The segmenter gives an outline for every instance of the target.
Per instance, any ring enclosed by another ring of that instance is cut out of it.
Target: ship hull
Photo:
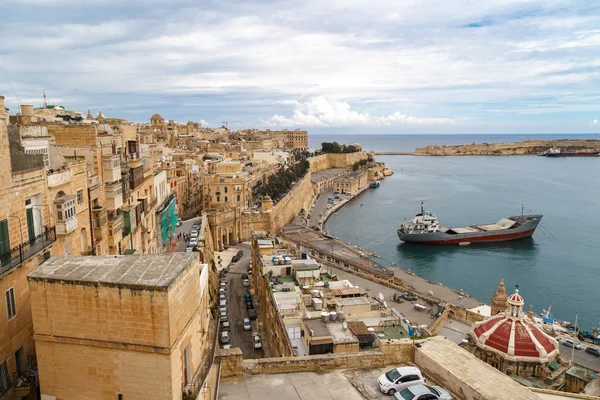
[[[511,241],[517,240],[529,237],[533,235],[542,217],[543,216],[528,216],[528,220],[516,227],[508,229],[490,230],[482,232],[456,233],[452,234],[440,231],[431,233],[406,233],[399,229],[397,231],[399,239],[404,242],[411,243],[438,245],[468,243],[487,243]],[[512,217],[510,219],[517,220],[521,217]]]
[[[598,157],[600,156],[600,152],[586,152],[584,153],[558,153],[554,154],[550,153],[549,154],[545,154],[542,156],[555,158],[558,157]]]

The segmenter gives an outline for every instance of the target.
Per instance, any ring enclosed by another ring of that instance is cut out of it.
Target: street
[[[598,372],[600,372],[600,357],[597,357],[585,352],[585,346],[599,347],[588,344],[583,344],[581,350],[574,349],[574,353],[572,348],[564,345],[561,340],[559,347],[560,354],[567,359],[571,361],[572,354],[574,355],[573,362],[574,363]]]
[[[183,233],[190,233],[192,226],[195,221],[201,220],[201,217],[195,217],[188,220],[182,222],[182,226],[176,227],[176,234]],[[174,251],[179,252],[185,252],[187,245],[186,241],[182,237],[178,242],[176,246]]]
[[[333,193],[333,189],[328,189],[321,193],[316,203],[315,208],[311,212],[311,216],[309,222],[309,227],[319,227],[319,222],[320,216],[325,212],[328,201],[329,196]]]
[[[228,314],[228,319],[231,328],[230,337],[232,347],[236,347],[241,348],[244,358],[250,358],[263,357],[264,354],[262,350],[255,350],[252,341],[252,332],[255,331],[256,321],[251,321],[253,328],[251,331],[243,331],[243,319],[248,317],[244,297],[250,288],[243,288],[241,274],[247,274],[247,268],[251,259],[251,247],[247,244],[238,244],[228,250],[244,250],[244,255],[240,260],[230,265],[230,269],[227,274],[228,284],[227,296]]]

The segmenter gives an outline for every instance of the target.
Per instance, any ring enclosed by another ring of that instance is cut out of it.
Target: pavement
[[[307,372],[266,375],[247,376],[246,380],[220,383],[218,399],[227,400],[318,400],[359,400],[364,399],[348,379],[339,370],[322,374]]]
[[[461,344],[463,340],[467,338],[470,333],[471,325],[466,324],[455,320],[449,319],[444,326],[438,330],[438,336],[442,336],[457,344]]]

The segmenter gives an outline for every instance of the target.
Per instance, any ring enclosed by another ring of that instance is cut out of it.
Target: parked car
[[[377,381],[380,390],[385,393],[392,395],[410,386],[418,384],[425,384],[426,380],[419,369],[415,367],[398,367],[390,370],[380,376]]]
[[[593,347],[587,347],[585,350],[585,352],[597,357],[600,357],[600,349]]]
[[[227,299],[224,293],[222,293],[221,295],[220,293],[219,299],[222,305],[224,303],[226,304]]]
[[[580,343],[572,340],[573,339],[566,339],[561,342],[565,345],[565,346],[577,349],[577,350],[581,350],[581,348],[582,348]]]
[[[239,250],[236,255],[240,258],[242,257],[244,253],[243,250]]]
[[[227,321],[226,321],[222,323],[221,326],[222,331],[231,331],[230,323]]]
[[[222,348],[225,349],[231,349],[232,347],[232,345],[230,344],[226,344],[222,345]]]
[[[220,341],[222,344],[229,343],[230,340],[229,333],[228,331],[223,331],[221,332]]]
[[[219,306],[220,311],[225,311],[226,313],[227,309],[226,301],[221,300]]]
[[[254,338],[253,343],[254,341],[254,348],[257,350],[262,348],[262,344],[258,335],[255,335]]]
[[[193,238],[191,238],[189,242],[189,246],[193,247],[197,245],[198,241],[197,242],[197,237]]]
[[[227,312],[225,311],[221,311],[220,314],[220,322],[222,323],[228,321],[228,319]]]
[[[246,309],[249,310],[254,308],[253,305],[254,304],[250,301],[245,303],[246,305]]]
[[[244,301],[249,302],[247,301],[252,301],[252,295],[250,293],[246,293],[244,296]]]
[[[439,386],[430,386],[422,384],[411,386],[395,394],[395,399],[400,400],[452,400],[451,394],[445,389]]]
[[[248,275],[251,275],[252,273],[252,268],[249,268],[247,272],[248,272]]]
[[[250,331],[252,328],[251,323],[249,319],[250,318],[244,318],[243,321],[243,330],[246,331]]]
[[[243,279],[248,279],[248,275],[246,274],[242,274],[241,277]]]
[[[244,279],[242,285],[243,283],[243,287],[249,287],[250,285],[250,281],[248,279]]]
[[[248,318],[251,320],[256,320],[257,318],[257,314],[255,309],[248,309]]]
[[[180,219],[178,219],[176,223],[177,228],[178,227],[182,225],[182,220]]]
[[[187,252],[192,252],[194,248],[194,246],[187,246],[185,250]]]
[[[199,232],[197,231],[199,230],[195,230],[195,229],[190,232],[190,237],[193,238],[198,237]]]

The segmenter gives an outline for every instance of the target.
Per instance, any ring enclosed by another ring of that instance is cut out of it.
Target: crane
[[[227,129],[228,127],[228,123],[241,123],[242,121],[237,120],[235,121],[225,121],[221,123],[224,124]]]

